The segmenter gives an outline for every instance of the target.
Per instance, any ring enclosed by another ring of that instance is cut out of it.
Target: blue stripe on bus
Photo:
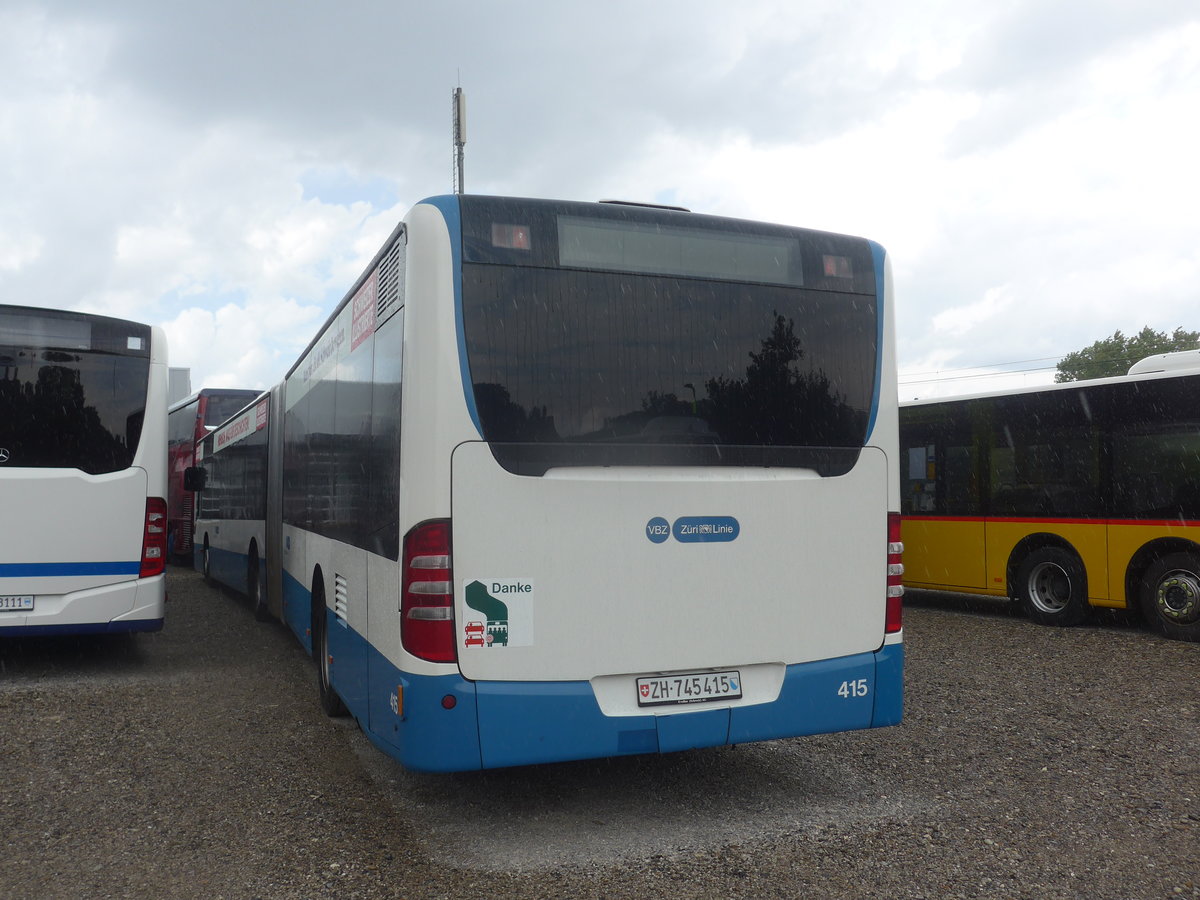
[[[0,638],[73,636],[82,635],[115,634],[157,632],[163,630],[164,618],[154,619],[116,620],[105,623],[12,626],[0,627]]]
[[[900,723],[904,654],[903,644],[886,644],[877,651],[788,666],[778,698],[773,702],[712,710],[687,708],[665,715],[604,716],[589,682],[548,682],[469,681],[456,674],[429,676],[402,672],[359,634],[325,610],[331,642],[331,675],[334,685],[372,743],[411,769],[425,771],[459,771],[645,753],[666,752],[894,725]],[[867,690],[848,692],[845,685],[861,683]]]
[[[125,562],[121,561],[111,562],[69,562],[47,563],[0,563],[0,577],[18,578],[22,577],[88,576],[111,575],[138,575],[141,570],[140,560]]]
[[[422,203],[431,205],[441,213],[448,229],[451,247],[456,335],[461,378],[467,410],[481,438],[483,431],[475,400],[466,347],[462,298],[462,230],[460,204],[457,196],[443,195],[425,199]]]
[[[891,312],[886,306],[884,269],[887,251],[874,241],[868,241],[873,257],[875,274],[877,306],[877,346],[874,385],[872,395],[872,402],[866,434],[868,438],[873,432],[880,404],[884,343],[884,328],[885,316]]]

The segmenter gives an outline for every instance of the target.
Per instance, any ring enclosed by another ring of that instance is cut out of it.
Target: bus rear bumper
[[[894,642],[874,652],[787,667],[780,694],[772,702],[712,709],[690,705],[633,716],[604,716],[589,682],[469,682],[457,675],[419,676],[396,674],[398,690],[385,699],[372,701],[368,733],[376,744],[407,767],[427,771],[457,771],[646,753],[659,753],[886,726],[901,722],[904,644]]]
[[[158,576],[58,594],[34,593],[34,610],[30,612],[0,613],[0,638],[23,636],[161,631],[164,618],[166,593],[165,576]]]

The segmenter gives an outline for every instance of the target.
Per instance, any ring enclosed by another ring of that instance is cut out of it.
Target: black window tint
[[[306,396],[307,406],[306,436],[304,450],[306,463],[308,528],[318,533],[333,536],[329,530],[334,521],[335,487],[338,478],[334,423],[336,381],[334,377],[336,370],[332,365],[321,378],[317,379]]]
[[[212,454],[213,438],[207,438],[204,445],[205,457],[202,464],[205,471],[205,490],[199,494],[199,517],[223,520],[265,520],[266,504],[266,462],[268,429],[264,428]]]
[[[170,412],[168,422],[168,442],[170,447],[189,446],[194,443],[196,422],[199,400],[197,399],[182,407],[174,409]]]
[[[1118,518],[1200,519],[1200,377],[1132,382],[1125,391],[1113,391],[1112,416],[1113,515]]]
[[[468,264],[463,273],[464,330],[477,410],[484,434],[503,463],[505,442],[541,445],[542,465],[581,463],[814,465],[812,455],[722,452],[716,448],[853,448],[847,469],[863,443],[873,397],[876,357],[876,304],[873,296],[681,278]],[[569,444],[605,445],[598,458],[584,459]],[[546,444],[561,448],[547,454]]]
[[[243,408],[250,401],[258,397],[258,392],[253,390],[236,390],[214,394],[209,394],[205,399],[205,405],[204,424],[211,429],[221,424]]]
[[[990,480],[990,514],[998,516],[1060,517],[1093,517],[1101,514],[1100,396],[1081,389],[1040,394],[1018,395],[999,401],[993,411]]]
[[[368,339],[339,361],[336,373],[332,428],[329,440],[331,459],[330,472],[337,472],[330,486],[332,490],[331,516],[323,532],[334,538],[361,547],[366,546],[366,533],[370,523],[366,514],[370,503],[370,465],[372,370],[374,339]]]
[[[150,330],[147,326],[113,319],[84,317],[54,311],[0,308],[0,446],[9,452],[8,467],[76,468],[92,474],[118,471],[131,465],[140,440],[149,376]]]
[[[283,518],[286,523],[303,528],[310,527],[308,496],[309,470],[307,425],[309,408],[309,395],[307,394],[288,408],[285,414],[283,445]]]
[[[354,344],[349,310],[342,307],[289,376],[284,392],[301,397],[289,404],[284,417],[283,460],[283,521],[394,560],[399,557],[399,467],[401,371],[404,310],[389,309],[387,317]],[[384,260],[390,282],[403,283],[404,253],[392,252]],[[396,289],[393,283],[389,302],[395,303]],[[329,357],[336,352],[336,365]]]
[[[981,451],[970,424],[973,408],[960,404],[940,404],[907,409],[902,416],[901,441],[901,511],[908,515],[979,515],[981,511],[981,487],[977,476]]]
[[[381,326],[374,336],[373,387],[370,425],[371,439],[369,464],[370,478],[370,492],[366,514],[365,548],[370,551],[394,560],[399,557],[399,491],[401,416],[401,390],[403,310]]]

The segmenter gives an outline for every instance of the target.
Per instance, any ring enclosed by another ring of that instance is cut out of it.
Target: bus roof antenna
[[[452,96],[453,137],[454,157],[454,174],[453,185],[455,194],[462,194],[464,190],[464,147],[466,140],[466,105],[465,96],[461,87],[456,87]]]

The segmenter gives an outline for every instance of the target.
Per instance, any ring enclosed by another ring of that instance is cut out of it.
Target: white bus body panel
[[[265,524],[263,520],[241,520],[229,519],[223,520],[197,519],[195,537],[197,545],[202,547],[206,540],[211,551],[224,552],[242,557],[248,557],[252,544],[255,546],[260,566],[263,559],[265,544]],[[238,590],[245,590],[245,584],[240,583],[228,585]]]
[[[804,470],[748,470],[560,469],[540,478],[515,476],[500,468],[483,442],[460,445],[453,458],[453,557],[459,661],[462,674],[471,680],[578,681],[605,675],[801,663],[877,650],[882,645],[886,588],[886,511],[881,503],[888,486],[888,460],[882,452],[866,447],[854,469],[842,477],[822,478]],[[656,518],[672,523],[682,517],[732,517],[740,528],[734,540],[692,543],[669,538],[657,544],[647,537],[647,523]],[[468,642],[468,623],[479,623],[482,615],[466,603],[468,585],[477,580],[509,608],[508,644]]]
[[[144,593],[137,578],[144,533],[147,474],[139,467],[93,477],[78,470],[24,469],[0,470],[0,496],[4,496],[4,514],[0,518],[0,546],[4,546],[4,564],[62,564],[69,573],[73,563],[79,574],[32,575],[3,578],[0,591],[7,595],[34,595],[36,605],[31,613],[0,613],[0,634],[9,627],[77,625],[106,622],[125,616],[133,618],[162,618],[161,602]],[[100,573],[89,570],[105,564],[128,564],[135,571]]]
[[[1149,356],[1134,363],[1125,374],[1132,375],[1163,372],[1175,372],[1200,370],[1200,348],[1190,350],[1173,352]]]
[[[163,619],[165,604],[165,577],[139,578],[148,497],[166,498],[167,376],[166,336],[162,329],[154,326],[144,422],[139,444],[130,469],[93,476],[77,469],[23,468],[0,469],[0,545],[3,549],[2,563],[34,566],[57,565],[68,573],[75,569],[79,574],[18,575],[0,580],[0,594],[35,596],[33,613],[0,613],[0,628],[102,624],[122,620]],[[126,572],[99,571],[123,564]]]
[[[147,475],[140,467],[94,476],[76,470],[22,468],[0,470],[0,494],[4,499],[4,512],[0,519],[0,546],[4,546],[3,562],[32,564],[57,563],[140,563],[144,533]],[[111,575],[18,577],[5,579],[4,593],[65,593],[83,586],[96,587],[130,579],[128,573]]]

